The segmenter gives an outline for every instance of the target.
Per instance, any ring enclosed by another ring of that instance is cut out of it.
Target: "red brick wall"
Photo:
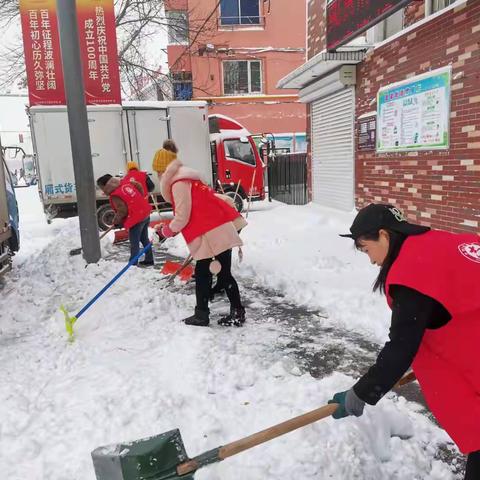
[[[308,14],[307,37],[307,59],[311,58],[323,50],[326,46],[326,28],[325,16],[326,0],[308,0]]]
[[[391,202],[403,209],[412,221],[452,231],[479,231],[480,213],[480,1],[473,0],[442,15],[374,51],[357,69],[357,116],[376,109],[376,94],[380,87],[447,65],[452,65],[452,94],[450,126],[451,138],[449,150],[385,154],[377,154],[373,151],[364,152],[356,151],[356,203],[360,207],[371,202]]]

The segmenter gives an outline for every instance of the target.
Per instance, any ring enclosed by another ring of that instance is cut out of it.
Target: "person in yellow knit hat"
[[[152,165],[152,169],[158,173],[159,180],[165,171],[169,164],[177,158],[178,149],[174,141],[170,139],[164,141],[162,149],[158,150],[155,154]]]

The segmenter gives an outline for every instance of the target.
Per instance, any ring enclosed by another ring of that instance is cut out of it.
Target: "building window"
[[[431,5],[432,13],[434,13],[447,7],[455,2],[455,0],[431,0]]]
[[[244,95],[262,92],[262,82],[261,61],[243,60],[237,61],[223,61],[224,87],[224,95]]]
[[[259,0],[221,0],[220,5],[220,12],[221,10],[220,21],[221,25],[260,25],[260,9]]]
[[[369,30],[366,35],[367,41],[370,43],[376,43],[381,42],[385,40],[399,32],[404,28],[404,11],[405,10],[401,9],[380,22]]]
[[[225,140],[224,145],[225,150],[225,154],[227,158],[235,160],[251,165],[256,165],[255,155],[252,146],[248,140],[249,139],[234,139],[232,140]]]
[[[171,74],[173,93],[173,100],[191,100],[193,95],[192,72],[177,72]]]
[[[189,43],[189,35],[187,13],[182,11],[167,11],[166,14],[168,29],[168,40],[170,45],[187,44]]]

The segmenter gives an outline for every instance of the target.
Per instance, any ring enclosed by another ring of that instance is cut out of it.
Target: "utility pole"
[[[95,182],[93,171],[90,139],[87,112],[85,100],[83,75],[80,52],[76,5],[76,0],[57,0],[58,19],[63,69],[68,111],[68,116],[74,171],[83,256],[87,263],[96,263],[101,257],[101,253],[96,214],[96,205]]]

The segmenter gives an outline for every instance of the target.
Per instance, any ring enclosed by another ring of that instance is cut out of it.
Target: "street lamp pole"
[[[82,69],[78,31],[76,0],[57,0],[57,6],[63,69],[67,103],[69,125],[74,171],[83,256],[87,263],[96,263],[101,257],[101,253],[96,214],[96,205],[95,182],[93,170],[91,148]]]

